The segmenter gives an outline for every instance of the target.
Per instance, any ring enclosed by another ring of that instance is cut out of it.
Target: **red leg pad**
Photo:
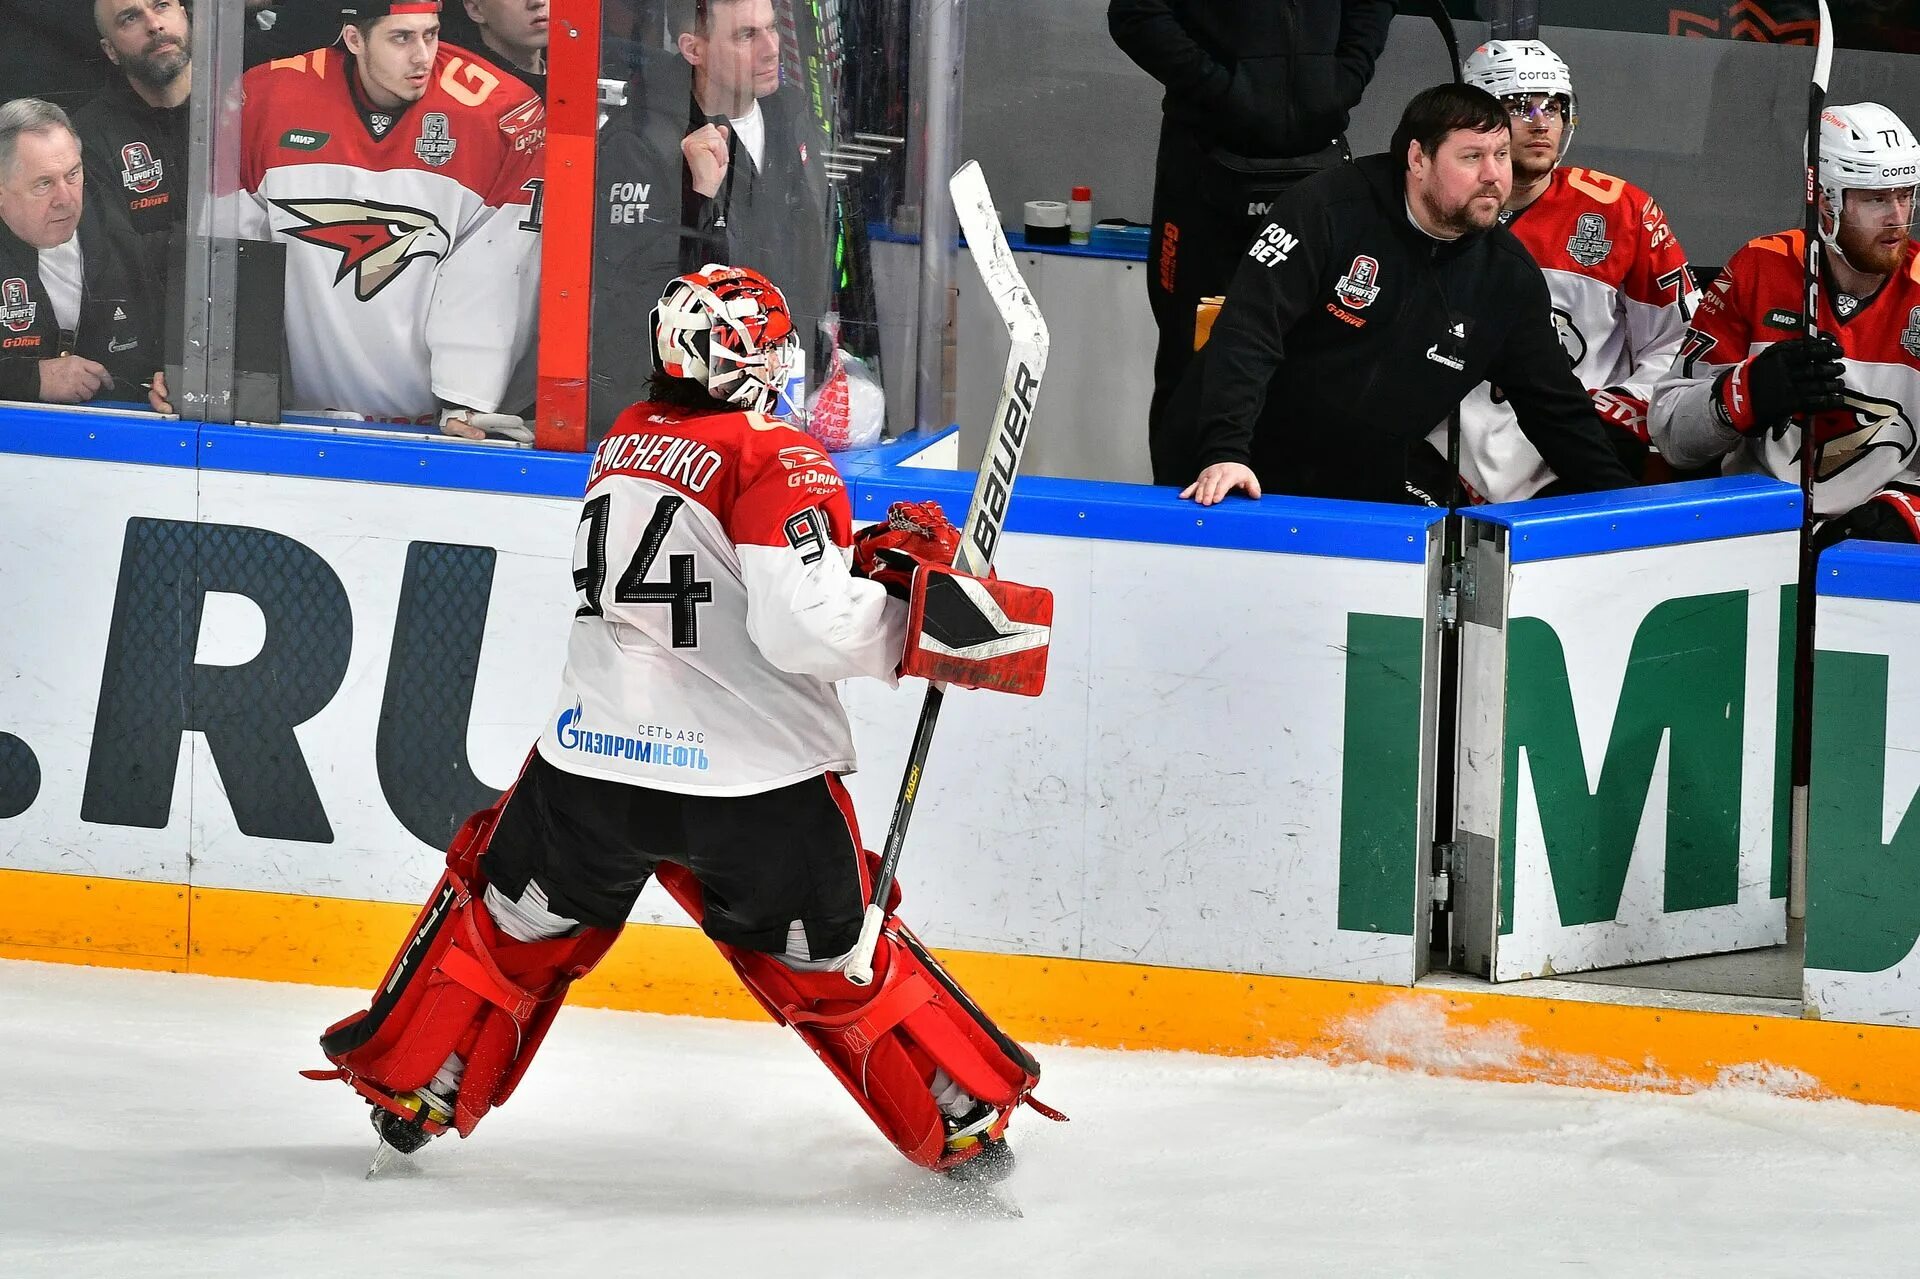
[[[849,1091],[883,1133],[908,1159],[927,1168],[944,1169],[980,1152],[977,1146],[950,1156],[945,1150],[946,1129],[930,1088],[935,1069],[943,1069],[967,1093],[1000,1111],[992,1132],[999,1136],[1013,1109],[1025,1102],[1058,1119],[1029,1096],[1041,1073],[1033,1058],[989,1021],[902,923],[889,917],[876,950],[873,984],[861,989],[836,972],[798,972],[767,954],[715,943],[752,994],[776,1020],[793,1028]],[[655,876],[697,922],[703,918],[701,889],[689,870],[663,862]]]
[[[455,1105],[454,1125],[465,1137],[488,1110],[509,1098],[574,980],[591,970],[617,938],[618,929],[588,928],[578,935],[522,944],[500,933],[479,899],[485,885],[476,865],[499,812],[496,807],[469,819],[451,846],[447,868],[382,982],[369,1009],[337,1022],[323,1033],[320,1045],[336,1070],[306,1073],[315,1078],[344,1078],[373,1103],[407,1114],[394,1097],[426,1086],[450,1054],[458,1054],[465,1065]]]

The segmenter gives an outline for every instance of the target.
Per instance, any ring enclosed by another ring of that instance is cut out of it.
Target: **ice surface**
[[[521,1092],[465,1142],[445,1137],[374,1183],[362,1178],[374,1145],[364,1105],[341,1084],[305,1082],[294,1071],[323,1064],[313,1041],[323,1025],[357,1007],[354,991],[0,961],[0,1276],[338,1275],[359,1277],[469,1275],[983,1276],[1398,1275],[1912,1275],[1920,1273],[1920,1115],[1727,1091],[1682,1098],[1459,1082],[1308,1063],[1045,1049],[1043,1097],[1075,1118],[1060,1126],[1024,1112],[1013,1129],[1022,1164],[1004,1188],[1026,1216],[1004,1221],[956,1209],[939,1181],[901,1161],[797,1041],[777,1027],[572,1009],[562,1016]]]

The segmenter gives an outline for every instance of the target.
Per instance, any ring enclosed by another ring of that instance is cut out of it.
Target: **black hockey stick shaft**
[[[1002,386],[953,567],[979,577],[991,569],[1005,528],[1005,519],[1028,437],[1034,403],[1045,368],[1049,339],[1045,321],[1025,284],[999,222],[991,196],[977,163],[967,162],[949,182],[956,216],[985,288],[1007,328],[1010,348]],[[934,730],[944,699],[944,685],[932,682],[923,703],[860,935],[842,970],[848,981],[857,986],[869,985],[886,907],[915,807]]]
[[[1449,55],[1452,79],[1456,83],[1463,83],[1462,63],[1460,55],[1456,30],[1451,17],[1446,8],[1446,0],[1432,0],[1432,17],[1445,43]]]
[[[1789,891],[1789,914],[1804,914],[1805,871],[1810,805],[1808,789],[1811,777],[1817,563],[1814,546],[1815,512],[1814,494],[1819,446],[1814,414],[1802,414],[1797,425],[1800,432],[1799,480],[1803,501],[1799,546],[1794,641],[1790,819],[1794,862]],[[1820,127],[1831,67],[1834,33],[1826,0],[1818,0],[1818,26],[1814,72],[1810,82],[1805,149],[1804,232],[1806,242],[1801,332],[1809,338],[1817,333],[1822,249],[1819,200]],[[1842,209],[1831,210],[1837,224]]]
[[[1815,517],[1814,496],[1819,448],[1813,414],[1803,414],[1800,419],[1799,483],[1803,497],[1796,617],[1792,762],[1792,784],[1797,787],[1806,787],[1810,775],[1814,605],[1817,559],[1813,549]],[[1818,307],[1823,243],[1820,233],[1818,166],[1820,129],[1833,48],[1831,21],[1825,0],[1820,0],[1815,71],[1810,81],[1805,152],[1805,251],[1802,333],[1810,337],[1818,332]]]

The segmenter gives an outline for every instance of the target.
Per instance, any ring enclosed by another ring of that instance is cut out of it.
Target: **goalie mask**
[[[753,269],[711,265],[670,281],[652,313],[655,353],[663,374],[700,383],[713,398],[759,414],[770,412],[796,361],[798,341],[784,295],[769,280]]]
[[[1566,120],[1556,161],[1564,159],[1577,124],[1578,108],[1568,65],[1541,40],[1492,40],[1476,48],[1461,66],[1464,82],[1483,89],[1505,104],[1510,98],[1543,94],[1561,99]]]
[[[1844,258],[1838,242],[1845,190],[1892,191],[1913,189],[1920,180],[1920,146],[1911,130],[1889,109],[1875,102],[1828,107],[1821,115],[1818,170],[1819,187],[1831,215],[1823,214],[1818,221],[1822,240]]]

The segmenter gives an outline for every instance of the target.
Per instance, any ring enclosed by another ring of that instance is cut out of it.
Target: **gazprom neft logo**
[[[699,771],[708,771],[711,762],[702,746],[584,730],[579,726],[583,716],[581,704],[577,704],[562,712],[556,723],[556,739],[563,749],[583,754],[623,760],[655,767]]]

